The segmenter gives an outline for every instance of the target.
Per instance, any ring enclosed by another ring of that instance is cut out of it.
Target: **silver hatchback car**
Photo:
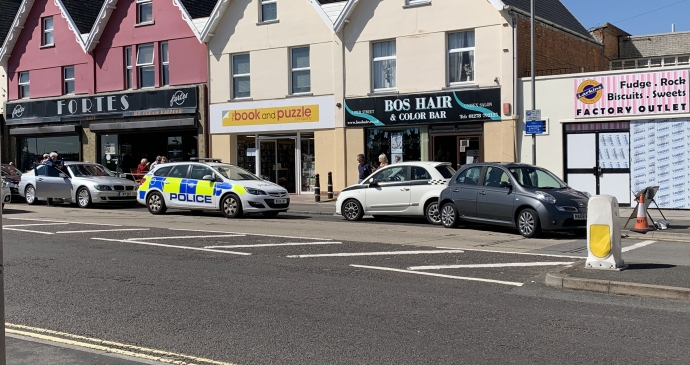
[[[531,165],[516,163],[480,163],[466,165],[456,173],[439,197],[442,224],[448,228],[454,227],[462,220],[513,227],[517,227],[522,236],[529,238],[534,237],[541,230],[582,230],[586,228],[589,193],[574,190],[548,170]]]

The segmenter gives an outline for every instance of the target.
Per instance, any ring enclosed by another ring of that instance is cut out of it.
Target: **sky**
[[[629,33],[633,35],[664,33],[671,32],[672,26],[675,22],[676,32],[683,31],[690,31],[690,0],[599,0],[595,1],[569,0],[561,0],[581,23],[588,29],[602,25],[607,22],[611,23]]]

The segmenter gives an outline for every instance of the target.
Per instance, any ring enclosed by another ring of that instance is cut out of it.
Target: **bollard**
[[[332,172],[328,172],[328,179],[327,184],[328,182],[327,191],[327,195],[328,199],[332,199],[333,197],[333,189],[332,176]]]
[[[315,202],[320,202],[320,178],[319,174],[316,174],[315,177],[315,189],[314,187]]]
[[[614,270],[620,271],[627,267],[621,257],[621,233],[618,201],[614,196],[608,195],[598,195],[590,198],[587,205],[587,242],[588,256],[585,264],[585,268],[593,269]]]

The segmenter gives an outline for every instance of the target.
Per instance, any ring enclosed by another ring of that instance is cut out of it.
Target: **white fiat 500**
[[[378,170],[368,177],[362,183],[345,188],[339,195],[336,202],[336,214],[341,214],[345,219],[353,221],[362,219],[363,215],[372,215],[376,218],[384,216],[425,216],[428,221],[433,224],[440,224],[441,220],[438,207],[438,198],[441,192],[455,172],[450,163],[436,162],[406,162],[389,165]]]
[[[195,211],[220,209],[226,218],[236,218],[251,213],[260,213],[268,217],[274,217],[288,210],[290,201],[287,190],[281,186],[261,179],[244,169],[212,159],[195,159],[200,162],[177,162],[158,165],[143,177],[137,195],[137,202],[146,205],[151,214],[163,214],[168,208],[179,209],[187,209]]]

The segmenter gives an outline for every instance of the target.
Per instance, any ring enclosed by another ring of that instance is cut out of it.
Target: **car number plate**
[[[274,203],[277,204],[283,204],[287,203],[287,199],[274,199]]]
[[[579,213],[575,213],[577,214],[573,214],[573,218],[576,220],[586,220],[587,218],[587,214]]]
[[[134,194],[135,193],[129,192],[118,192],[118,196],[133,196]]]

